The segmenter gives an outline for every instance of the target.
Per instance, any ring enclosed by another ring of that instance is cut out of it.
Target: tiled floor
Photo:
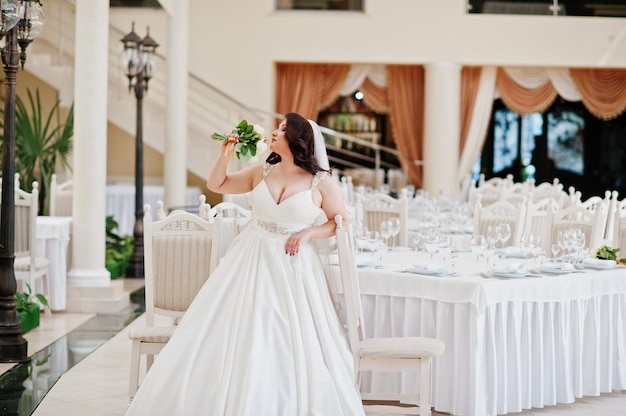
[[[42,365],[38,375],[29,377],[25,383],[31,383],[29,392],[33,396],[45,396],[32,414],[36,416],[123,416],[128,404],[128,383],[130,347],[128,332],[133,327],[143,325],[145,321],[142,315],[123,328],[106,342],[94,350],[87,336],[80,339],[69,339],[68,348],[73,354],[71,358],[77,362],[54,383],[50,383],[53,365],[48,363]],[[626,416],[626,392],[615,392],[598,397],[588,397],[578,400],[573,404],[566,404],[539,409],[527,410],[516,415],[529,416],[534,415],[547,416]],[[55,313],[50,317],[43,315],[40,326],[26,334],[30,355],[41,350],[81,325],[88,325],[93,315]],[[13,366],[9,364],[0,364],[0,376]],[[129,279],[128,284],[129,290],[140,282]],[[42,397],[32,397],[21,401],[35,400],[39,401]],[[98,339],[98,331],[90,331],[91,335]],[[443,415],[443,413],[433,412],[434,416]]]

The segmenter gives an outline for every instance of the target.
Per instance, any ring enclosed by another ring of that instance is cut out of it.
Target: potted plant
[[[44,295],[39,293],[33,295],[31,286],[27,282],[26,284],[27,292],[15,292],[16,309],[17,315],[24,334],[39,325],[40,321],[40,306],[49,307],[48,300]]]
[[[106,216],[106,243],[105,266],[111,275],[111,279],[116,279],[124,274],[133,250],[134,241],[134,237],[130,235],[121,236],[114,231],[114,230],[118,228],[118,223],[115,221],[113,216]]]

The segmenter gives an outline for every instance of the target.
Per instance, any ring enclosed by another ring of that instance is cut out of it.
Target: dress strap
[[[264,165],[263,172],[263,179],[267,179],[266,178],[272,170],[273,169],[275,165],[269,163],[265,163]]]
[[[323,170],[317,171],[312,181],[311,189],[318,185],[318,184],[328,176],[328,172]]]

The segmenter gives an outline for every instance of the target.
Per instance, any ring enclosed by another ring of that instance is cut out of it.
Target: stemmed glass
[[[439,246],[438,250],[442,255],[445,266],[446,265],[452,253],[452,248],[451,241],[450,237],[446,236],[440,236],[439,241]]]
[[[551,250],[553,257],[554,261],[557,261],[558,257],[559,254],[561,250],[561,246],[560,245],[555,243],[551,245]]]
[[[400,233],[401,224],[400,222],[400,218],[394,217],[389,220],[389,221],[391,225],[392,243],[392,250],[395,249],[396,240],[396,236]]]
[[[498,226],[497,227],[497,232],[498,240],[502,242],[502,246],[503,250],[506,246],[506,243],[509,239],[511,235],[511,229],[510,224],[506,223],[503,223]]]
[[[437,235],[435,234],[431,234],[426,237],[424,244],[425,249],[430,255],[431,262],[433,262],[434,257],[434,253],[436,253],[439,249],[439,239]]]
[[[470,246],[472,254],[476,256],[476,263],[478,266],[480,256],[481,256],[485,248],[485,239],[483,235],[472,235],[470,243]]]
[[[486,236],[485,234],[485,238],[487,241],[488,245],[493,247],[495,251],[495,245],[499,239],[497,230],[497,226],[488,226]]]
[[[487,265],[489,266],[493,266],[490,261],[490,260],[495,253],[495,240],[484,239],[484,248],[482,253],[483,257],[485,257]]]
[[[380,249],[380,245],[382,241],[380,233],[377,231],[369,231],[367,235],[367,248],[371,251],[374,262],[378,265],[379,262],[376,262],[376,254]]]
[[[362,226],[357,226],[355,232],[355,244],[358,251],[364,252],[367,247],[367,241],[369,232],[368,228],[361,225]]]
[[[388,242],[389,238],[392,237],[392,225],[391,221],[387,220],[383,220],[380,225],[380,234],[384,241],[387,248],[388,249],[390,249],[390,246]]]

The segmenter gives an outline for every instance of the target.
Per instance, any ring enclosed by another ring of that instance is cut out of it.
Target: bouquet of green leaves
[[[230,134],[213,133],[211,137],[215,140],[223,141],[227,141],[233,145],[227,147],[225,152],[224,157],[231,159],[235,157],[245,162],[257,160],[257,154],[264,152],[267,148],[267,144],[265,136],[264,129],[258,125],[249,124],[244,118]]]
[[[608,246],[604,245],[596,250],[595,255],[596,258],[606,260],[612,260],[619,264],[626,264],[626,258],[620,259],[617,255],[621,248],[612,248]]]

